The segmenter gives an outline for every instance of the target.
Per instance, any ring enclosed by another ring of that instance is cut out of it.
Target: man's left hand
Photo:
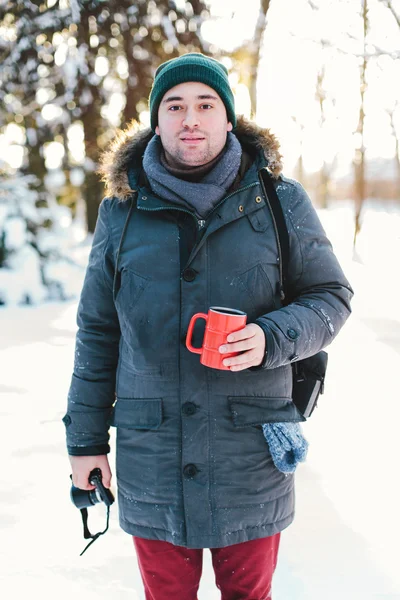
[[[235,352],[243,352],[236,356],[228,358],[223,361],[224,365],[229,367],[231,371],[240,371],[255,366],[259,366],[262,362],[264,358],[266,349],[265,336],[264,332],[259,325],[252,323],[247,325],[242,329],[228,335],[226,344],[220,346],[219,350],[221,354]]]

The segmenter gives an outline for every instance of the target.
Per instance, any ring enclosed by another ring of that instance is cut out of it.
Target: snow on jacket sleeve
[[[265,330],[267,353],[263,364],[263,368],[275,368],[315,354],[332,342],[351,313],[350,302],[353,295],[353,291],[340,266],[315,210],[307,194],[300,183],[285,179],[283,185],[292,187],[288,205],[283,205],[290,241],[289,284],[291,303],[282,308],[262,316],[255,321]],[[279,196],[279,185],[277,191]]]
[[[115,385],[120,333],[119,323],[113,299],[113,260],[108,221],[109,199],[104,199],[100,206],[93,242],[78,309],[77,322],[79,328],[76,339],[74,370],[68,397],[68,410],[63,419],[66,429],[68,453],[72,455],[95,455],[109,453],[109,422],[112,406],[115,400]]]

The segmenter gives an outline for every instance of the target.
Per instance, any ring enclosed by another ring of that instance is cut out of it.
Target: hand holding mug
[[[220,346],[219,350],[222,355],[234,352],[241,352],[241,354],[224,359],[222,363],[232,371],[240,371],[255,366],[259,366],[262,362],[265,356],[266,346],[265,336],[264,332],[260,326],[254,323],[250,323],[240,330],[228,335],[226,343]]]
[[[265,351],[265,336],[263,330],[256,324],[246,325],[247,314],[239,310],[222,307],[211,307],[208,313],[196,313],[191,319],[187,333],[186,344],[188,350],[201,356],[200,361],[204,366],[222,370],[240,371],[261,364]],[[196,348],[192,346],[191,342],[194,326],[198,318],[206,320],[206,327],[202,347]]]

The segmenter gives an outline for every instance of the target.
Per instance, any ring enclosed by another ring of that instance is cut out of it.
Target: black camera
[[[71,500],[76,507],[80,509],[89,507],[102,502],[107,506],[112,505],[115,499],[110,489],[105,488],[102,482],[102,474],[100,468],[95,468],[90,472],[89,479],[90,483],[96,487],[92,490],[83,490],[72,485],[70,492]]]

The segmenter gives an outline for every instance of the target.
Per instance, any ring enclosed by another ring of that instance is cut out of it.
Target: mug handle
[[[199,318],[203,318],[206,322],[207,324],[208,316],[208,315],[204,313],[195,313],[197,314],[193,315],[190,321],[189,326],[187,333],[186,340],[186,346],[188,350],[192,352],[197,354],[201,354],[203,349],[202,347],[198,348],[193,347],[191,343],[192,341],[192,336],[195,323]]]

